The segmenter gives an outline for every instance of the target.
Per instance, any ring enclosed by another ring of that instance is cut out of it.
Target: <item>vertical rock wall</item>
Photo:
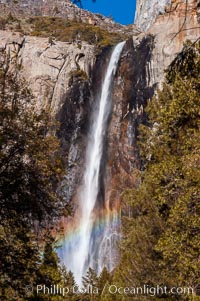
[[[200,35],[200,30],[197,15],[197,0],[183,1],[179,0],[172,3],[166,7],[167,1],[161,1],[157,7],[158,2],[138,1],[137,15],[136,20],[147,21],[149,28],[146,32],[134,37],[128,41],[122,55],[114,87],[113,104],[113,110],[107,142],[108,150],[104,158],[108,161],[107,176],[108,181],[107,196],[112,202],[121,200],[121,193],[125,187],[133,185],[134,181],[134,168],[140,168],[140,162],[137,143],[138,131],[138,125],[146,119],[144,111],[147,101],[155,94],[156,87],[161,86],[164,78],[164,71],[172,61],[177,53],[181,51],[184,42],[188,39],[195,41]],[[95,52],[95,47],[82,41],[81,44],[57,42],[50,44],[46,38],[24,37],[18,33],[0,31],[0,49],[5,49],[10,59],[11,69],[19,65],[21,74],[28,82],[36,98],[36,108],[43,106],[49,106],[53,113],[60,122],[60,127],[58,134],[62,147],[62,154],[66,168],[66,175],[62,184],[62,191],[67,200],[72,199],[82,179],[87,134],[93,101],[100,85],[101,85],[104,68],[109,58],[110,48],[106,48],[97,58]],[[162,3],[163,13],[157,16],[157,9]],[[149,14],[149,19],[143,18],[145,11]],[[148,7],[153,10],[152,16]]]
[[[123,53],[115,85],[113,114],[109,131],[108,174],[109,182],[107,198],[110,198],[111,202],[121,202],[122,199],[121,194],[125,187],[133,187],[135,179],[134,174],[134,169],[141,168],[137,142],[138,138],[138,125],[146,122],[146,117],[144,111],[147,101],[155,94],[158,87],[161,89],[165,74],[164,72],[178,53],[182,50],[184,42],[188,40],[195,42],[200,37],[200,29],[197,16],[197,1],[191,0],[187,2],[183,1],[175,1],[167,7],[165,13],[159,15],[147,31],[133,38],[133,43],[128,41]]]
[[[117,203],[120,207],[122,199],[122,192],[129,187],[133,187],[136,179],[134,175],[134,171],[141,168],[141,164],[137,142],[138,140],[138,128],[140,124],[146,122],[146,117],[144,110],[148,100],[152,97],[155,91],[155,85],[150,86],[150,75],[148,70],[148,66],[152,58],[152,53],[154,46],[154,38],[151,36],[147,36],[142,39],[139,45],[134,44],[132,38],[127,42],[123,51],[114,85],[113,102],[113,112],[109,130],[108,139],[107,185],[106,196],[111,205],[115,203],[115,208]]]
[[[136,14],[135,17],[135,23],[138,27],[144,31],[146,31],[152,24],[160,13],[164,13],[166,5],[171,3],[171,0],[137,0]]]
[[[182,1],[178,0],[174,0],[170,6],[166,7],[166,11],[163,15],[159,15],[154,22],[147,31],[146,34],[154,36],[155,42],[155,46],[152,55],[152,59],[149,66],[149,71],[151,75],[150,81],[150,85],[155,84],[160,88],[164,79],[164,72],[171,63],[177,54],[182,50],[184,43],[188,40],[195,42],[200,36],[200,26],[198,22],[197,7],[197,1],[195,0]],[[140,43],[142,36],[134,41],[137,43]]]

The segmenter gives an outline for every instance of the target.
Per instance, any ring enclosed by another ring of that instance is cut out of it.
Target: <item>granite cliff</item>
[[[137,143],[138,125],[146,119],[144,109],[147,102],[154,94],[157,87],[162,85],[165,70],[173,60],[176,54],[181,51],[184,42],[188,39],[195,41],[200,35],[197,10],[199,2],[193,0],[183,1],[168,1],[151,2],[137,1],[136,25],[146,32],[136,33],[135,27],[132,27],[133,36],[128,39],[121,58],[114,86],[113,111],[108,138],[108,148],[106,156],[108,161],[107,171],[108,187],[106,197],[120,202],[122,190],[132,184],[134,180],[133,172],[135,167],[140,168],[140,162]],[[36,108],[39,109],[44,106],[49,107],[60,122],[58,134],[61,141],[63,157],[66,165],[66,175],[61,185],[62,192],[68,201],[74,198],[74,194],[81,180],[83,173],[83,163],[89,118],[97,87],[101,83],[105,65],[109,58],[111,47],[104,47],[97,51],[96,44],[78,40],[62,42],[57,40],[52,41],[47,38],[28,36],[22,33],[3,30],[0,33],[0,50],[6,51],[9,62],[10,70],[17,70],[23,78],[25,78],[36,98]],[[44,2],[42,9],[37,9],[38,1],[30,5],[30,1],[23,1],[16,11],[18,15],[26,13],[31,14],[52,14],[50,3]],[[111,23],[107,24],[107,19],[92,14],[93,20],[102,20],[101,26],[105,27],[109,30],[121,30],[125,27]],[[73,5],[68,1],[58,1],[58,5],[64,5],[66,9],[71,8],[79,11],[82,16],[89,13],[81,10]],[[0,1],[5,12],[9,12],[9,1]]]
[[[135,18],[135,22],[139,28],[140,28],[145,31],[146,30],[150,27],[155,20],[158,15],[164,13],[166,5],[171,3],[171,0],[155,0],[151,1],[137,0],[137,6]]]
[[[60,17],[64,19],[71,20],[75,20],[83,22],[87,24],[90,24],[94,26],[98,26],[111,32],[119,32],[124,33],[122,32],[130,31],[128,27],[117,23],[112,20],[112,18],[106,17],[100,14],[94,14],[86,10],[81,9],[77,6],[73,4],[70,0],[36,0],[30,1],[32,0],[22,0],[18,1],[8,0],[0,0],[0,16],[4,16],[10,13],[15,17],[26,18],[32,16],[47,16]],[[130,29],[133,27],[130,24]]]

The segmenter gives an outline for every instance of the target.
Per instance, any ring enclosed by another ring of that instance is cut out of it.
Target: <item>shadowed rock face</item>
[[[69,201],[73,199],[74,205],[76,202],[76,194],[78,187],[79,187],[83,177],[87,139],[91,116],[95,99],[98,95],[99,89],[102,84],[104,71],[109,59],[109,56],[111,52],[111,46],[103,49],[102,53],[96,57],[96,61],[91,70],[90,71],[90,75],[86,81],[80,78],[74,81],[72,85],[67,89],[62,106],[59,107],[56,116],[60,123],[60,128],[58,132],[58,136],[61,141],[63,157],[66,165],[66,175],[61,185],[61,191],[66,200]]]
[[[188,40],[196,41],[200,34],[200,29],[197,18],[197,1],[181,2],[176,3],[174,2],[163,15],[158,16],[147,32],[136,37],[133,37],[133,41],[128,41],[123,53],[115,84],[114,95],[114,105],[108,140],[108,166],[107,173],[109,181],[108,180],[107,198],[120,203],[120,195],[124,187],[134,186],[134,168],[142,168],[139,155],[139,150],[137,145],[138,131],[138,126],[142,123],[146,123],[146,117],[144,111],[147,101],[154,95],[157,88],[161,88],[164,77],[164,72],[176,56],[182,49],[184,42]]]
[[[63,100],[63,103],[56,115],[56,119],[60,122],[60,126],[57,135],[61,142],[61,152],[66,168],[66,174],[61,184],[61,192],[64,197],[66,201],[70,201],[81,181],[83,173],[84,155],[84,151],[86,147],[88,127],[89,127],[89,120],[91,104],[91,99],[90,86],[88,81],[83,81],[79,82],[77,81],[66,93]]]
[[[63,158],[66,166],[66,175],[61,185],[63,193],[67,201],[72,199],[79,184],[82,178],[87,134],[92,105],[99,87],[102,81],[106,62],[108,61],[111,49],[107,46],[99,56],[96,55],[94,46],[82,41],[81,44],[55,41],[52,45],[46,38],[32,37],[6,31],[0,31],[0,49],[5,50],[10,59],[10,71],[20,66],[20,75],[26,79],[36,98],[36,110],[44,106],[49,107],[60,122],[60,128],[57,135],[61,141]],[[134,184],[133,168],[141,168],[137,141],[139,124],[146,121],[144,110],[147,101],[155,92],[156,87],[161,87],[164,77],[164,71],[172,61],[177,53],[181,51],[184,42],[188,39],[195,41],[200,35],[200,31],[197,16],[197,1],[189,1],[187,5],[184,1],[175,2],[166,8],[164,13],[158,16],[146,33],[135,36],[127,42],[122,55],[115,81],[113,97],[113,111],[107,141],[107,151],[104,155],[104,160],[108,163],[106,173],[106,198],[120,203],[121,199],[120,195],[124,188]]]
[[[131,187],[135,184],[134,173],[134,169],[141,169],[141,164],[137,142],[138,140],[138,128],[140,124],[146,122],[146,117],[144,113],[144,109],[148,100],[153,96],[155,89],[155,85],[149,85],[150,77],[148,66],[152,58],[152,51],[154,47],[154,39],[152,36],[144,37],[139,45],[134,44],[131,39],[127,42],[122,55],[119,67],[114,86],[113,99],[113,111],[108,136],[107,147],[107,180],[106,199],[109,199],[110,203],[121,204],[121,194],[125,188]]]

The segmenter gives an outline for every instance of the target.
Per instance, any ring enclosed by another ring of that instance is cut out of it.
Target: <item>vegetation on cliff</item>
[[[146,111],[149,118],[147,126],[140,126],[140,149],[143,160],[143,170],[135,172],[136,186],[124,192],[124,201],[129,209],[128,215],[124,211],[122,223],[123,236],[120,247],[121,253],[120,263],[111,276],[105,268],[99,276],[91,268],[83,280],[84,288],[91,284],[99,289],[99,295],[83,294],[69,294],[63,298],[61,295],[51,296],[43,294],[37,295],[31,288],[41,284],[46,286],[57,285],[64,287],[76,285],[73,274],[62,268],[53,249],[53,240],[46,235],[52,220],[67,214],[68,210],[65,206],[62,199],[55,191],[62,176],[62,162],[59,156],[59,143],[54,134],[56,125],[46,111],[38,113],[33,108],[33,98],[26,85],[10,74],[2,62],[0,69],[0,124],[1,128],[0,149],[0,201],[1,209],[0,232],[1,270],[1,294],[5,300],[100,300],[104,301],[117,300],[152,300],[151,295],[111,295],[106,288],[112,283],[124,287],[159,286],[176,287],[191,287],[195,290],[199,283],[200,249],[199,243],[200,227],[199,221],[200,213],[200,167],[200,156],[199,125],[200,109],[199,105],[200,93],[200,43],[188,43],[169,68],[163,88],[148,104]],[[52,44],[56,38],[63,41],[84,40],[101,46],[115,43],[122,38],[93,26],[74,21],[64,21],[58,18],[42,17],[31,18],[20,22],[10,16],[5,20],[0,21],[0,26],[16,25],[20,31],[30,30],[31,35],[49,37]],[[160,292],[153,300],[200,300],[198,296],[183,294],[167,294]],[[40,240],[43,234],[37,235],[38,226],[43,227],[46,237],[42,256]],[[86,79],[85,73],[76,71],[71,74],[71,84],[78,78]]]
[[[114,45],[124,38],[118,34],[109,32],[93,25],[84,23],[77,19],[73,21],[65,20],[60,18],[52,17],[34,17],[36,18],[31,18],[26,21],[31,24],[32,28],[31,35],[48,37],[51,36],[60,41],[68,42],[72,42],[77,40],[80,41],[85,41],[89,43],[101,46]]]
[[[123,40],[124,40],[125,36],[128,37],[128,34],[123,35],[118,33],[113,33],[99,27],[91,24],[83,23],[78,17],[73,20],[70,20],[57,17],[45,17],[41,16],[37,17],[21,18],[13,17],[11,13],[6,17],[0,17],[0,30],[10,30],[20,32],[26,35],[31,35],[39,37],[45,37],[49,38],[52,43],[54,39],[55,40],[62,41],[64,42],[85,41],[91,44],[101,47],[110,45],[114,45]]]
[[[144,170],[140,172],[139,185],[124,193],[124,200],[129,203],[131,215],[123,217],[123,237],[121,245],[121,262],[115,274],[115,281],[123,286],[139,287],[147,284],[154,287],[166,285],[168,289],[175,287],[191,287],[195,290],[199,284],[200,274],[200,247],[199,243],[200,231],[200,154],[199,125],[200,109],[199,103],[200,97],[200,42],[194,44],[188,43],[182,53],[178,55],[168,70],[163,88],[153,100],[149,102],[146,111],[149,117],[149,125],[140,127],[140,149],[144,162]],[[191,300],[199,300],[197,296],[185,294],[166,294],[161,292],[154,300]],[[152,296],[135,296],[136,300],[151,300]],[[132,295],[125,300],[133,300]]]
[[[29,291],[29,286],[37,283],[40,278],[41,270],[46,263],[41,258],[41,244],[40,239],[46,234],[51,231],[48,225],[52,225],[52,221],[61,216],[68,214],[68,205],[64,204],[62,199],[56,192],[56,188],[62,176],[63,170],[62,165],[62,161],[59,155],[59,143],[53,132],[56,125],[53,121],[49,113],[44,111],[38,113],[33,109],[34,101],[33,97],[24,83],[18,80],[17,76],[10,73],[4,60],[5,54],[1,52],[0,79],[0,192],[0,206],[1,210],[0,227],[1,278],[0,282],[1,286],[1,293],[3,300],[27,300],[27,288]],[[61,273],[58,268],[56,273]]]

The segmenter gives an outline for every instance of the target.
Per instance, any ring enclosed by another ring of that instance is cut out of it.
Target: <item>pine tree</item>
[[[98,301],[100,297],[100,294],[98,288],[98,277],[94,269],[90,268],[89,268],[85,276],[82,278],[83,288],[87,289],[85,290],[88,291],[89,289],[89,293],[87,292],[84,294],[82,296],[81,300],[84,301],[88,301],[86,300],[93,301]],[[94,290],[98,293],[96,294],[90,293]]]
[[[103,301],[107,300],[108,301],[114,300],[112,295],[109,292],[109,287],[112,283],[112,274],[108,271],[106,267],[104,267],[100,274],[98,278],[98,288],[101,296],[100,300]]]
[[[61,295],[63,294],[57,293],[54,296],[54,293],[51,293],[51,288],[57,287],[57,285],[59,289],[64,287],[64,283],[62,275],[62,270],[60,266],[59,265],[59,260],[57,256],[57,255],[53,249],[53,239],[49,238],[49,240],[45,245],[44,252],[42,256],[42,262],[40,266],[39,267],[37,281],[37,285],[41,285],[41,290],[36,294],[35,292],[35,298],[30,299],[33,300],[42,300],[40,301],[46,300],[53,301],[60,300],[64,300],[64,296]]]
[[[89,268],[86,274],[87,275],[83,277],[83,286],[86,287],[89,285],[91,285],[95,287],[97,287],[98,283],[98,277],[94,269],[90,268]]]
[[[144,170],[140,172],[139,186],[124,193],[124,201],[129,203],[131,215],[123,217],[123,239],[121,245],[121,261],[113,279],[121,285],[138,286],[145,284],[154,286],[158,285],[190,287],[195,287],[198,283],[200,278],[199,269],[200,261],[199,257],[200,249],[199,243],[200,227],[200,204],[199,200],[200,184],[199,164],[200,152],[199,127],[200,108],[199,104],[200,98],[200,42],[188,43],[174,61],[167,72],[166,80],[162,91],[158,91],[158,96],[153,98],[146,107],[149,119],[148,127],[143,125],[140,129],[140,148],[144,163]],[[160,296],[155,296],[153,300],[198,300],[198,297],[190,295],[172,295],[166,296],[161,294]],[[153,298],[148,296],[132,296],[127,298],[139,300],[149,300]]]
[[[31,286],[35,284],[37,279],[37,274],[40,262],[39,250],[36,243],[36,239],[34,233],[30,231],[30,229],[27,224],[17,219],[17,215],[14,219],[14,217],[10,220],[3,221],[0,226],[0,243],[1,265],[0,279],[1,295],[4,300],[12,301],[13,300],[25,300],[25,298],[29,296],[26,289]]]
[[[98,278],[98,284],[97,284],[100,291],[101,292],[102,292],[106,284],[107,282],[107,284],[112,282],[112,277],[111,273],[109,273],[106,267],[104,267],[100,274]]]
[[[15,75],[9,73],[3,53],[0,62],[0,177],[0,231],[1,289],[4,300],[28,300],[32,297],[27,294],[26,289],[31,285],[35,286],[37,282],[38,272],[40,261],[40,256],[37,238],[34,232],[34,226],[36,222],[44,227],[48,222],[61,216],[67,208],[63,203],[61,197],[55,192],[62,175],[62,163],[59,156],[59,143],[56,137],[52,133],[51,128],[55,129],[55,124],[47,111],[36,112],[34,106],[34,99],[26,84]]]

